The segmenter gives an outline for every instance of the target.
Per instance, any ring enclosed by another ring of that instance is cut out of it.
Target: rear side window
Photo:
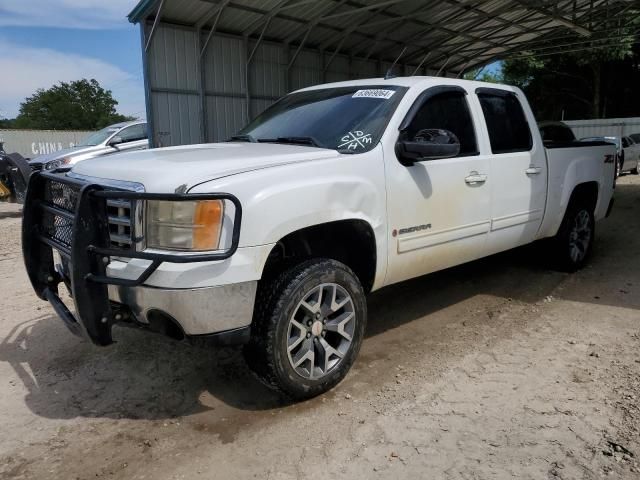
[[[479,91],[478,95],[482,108],[489,134],[492,152],[496,154],[531,150],[532,146],[531,132],[522,107],[516,95],[508,92],[504,93],[488,93]]]
[[[474,126],[467,102],[465,94],[457,91],[451,91],[438,94],[426,100],[414,117],[407,129],[407,138],[413,139],[422,131],[426,129],[442,129],[450,131],[456,135],[461,145],[459,156],[469,156],[478,155]]]
[[[546,125],[548,126],[541,127],[540,130],[541,135],[544,142],[571,142],[576,141],[572,131],[569,127],[564,127],[560,125]]]

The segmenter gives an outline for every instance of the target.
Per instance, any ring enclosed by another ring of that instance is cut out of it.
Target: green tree
[[[0,129],[8,129],[15,128],[15,119],[0,118]]]
[[[83,79],[70,82],[62,82],[47,89],[41,89],[21,103],[19,113],[15,121],[15,128],[73,130],[94,130],[102,128],[110,124],[132,119],[116,112],[117,101],[113,97],[111,91],[103,89],[96,79]]]
[[[530,98],[539,116],[550,119],[559,119],[563,111],[574,118],[602,118],[608,116],[616,110],[623,114],[629,105],[634,105],[638,95],[634,91],[620,99],[620,92],[629,92],[638,81],[637,63],[639,58],[636,31],[640,21],[635,20],[625,27],[608,26],[605,37],[577,41],[573,44],[568,43],[563,53],[556,54],[558,45],[551,44],[543,45],[532,52],[524,52],[503,62],[502,67],[502,81],[518,86],[524,90]]]

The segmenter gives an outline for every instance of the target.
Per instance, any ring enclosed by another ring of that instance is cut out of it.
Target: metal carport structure
[[[557,2],[521,0],[447,0],[431,1],[409,0],[142,0],[128,16],[131,22],[140,24],[147,113],[152,145],[160,146],[220,141],[227,138],[275,100],[290,91],[310,85],[326,82],[380,76],[399,58],[396,68],[397,74],[442,75],[455,76],[493,61],[524,51],[546,54],[612,45],[619,39],[611,25],[622,27],[639,7],[638,0],[569,0]]]

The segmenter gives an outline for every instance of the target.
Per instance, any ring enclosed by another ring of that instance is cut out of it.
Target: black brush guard
[[[25,265],[34,290],[40,298],[50,302],[56,312],[74,334],[87,337],[96,345],[107,345],[113,342],[111,332],[113,324],[117,322],[117,307],[108,298],[108,285],[131,287],[142,285],[163,262],[176,263],[192,263],[224,260],[232,256],[238,248],[242,212],[240,201],[234,196],[226,193],[206,194],[158,194],[121,190],[85,182],[68,176],[64,173],[34,172],[30,178],[23,211],[22,244]],[[129,249],[113,248],[110,241],[106,199],[183,201],[206,200],[229,200],[235,205],[235,212],[231,246],[223,252],[189,254],[154,253],[135,250],[135,241]],[[137,279],[108,277],[106,271],[110,256],[125,258],[150,260],[150,264]],[[78,319],[73,315],[59,297],[58,286],[64,279],[54,265],[53,248],[67,261],[69,268],[67,273]],[[51,200],[52,183],[63,185],[61,191],[67,189],[66,198]]]

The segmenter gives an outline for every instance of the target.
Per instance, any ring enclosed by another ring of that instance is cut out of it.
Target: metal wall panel
[[[242,37],[216,33],[210,40],[202,60],[204,97],[201,96],[199,81],[199,44],[204,46],[208,33],[202,30],[199,43],[195,28],[162,23],[157,26],[148,56],[148,73],[150,88],[154,146],[166,146],[201,142],[201,117],[204,122],[204,141],[213,142],[226,140],[275,101],[290,91],[321,83],[378,76],[378,61],[357,59],[350,61],[348,56],[340,53],[334,56],[325,72],[323,68],[333,56],[333,51],[324,51],[324,60],[318,51],[302,49],[289,70],[287,68],[297,49],[268,41],[261,41],[247,69],[247,58],[256,45],[255,41],[246,42]]]
[[[294,65],[292,67],[290,73],[291,79],[290,90],[294,90],[321,83],[322,82],[320,53],[313,51],[302,50],[299,54]]]
[[[252,96],[258,97],[259,100],[265,100],[261,97],[268,97],[274,100],[281,97],[287,93],[286,83],[287,69],[287,60],[285,48],[283,46],[269,43],[261,43],[252,59],[249,71],[250,84],[250,92]],[[251,42],[249,45],[249,51],[253,50],[255,43]]]
[[[240,95],[244,95],[246,91],[246,71],[245,48],[243,39],[214,35],[208,45],[203,61],[205,76],[205,86],[207,93],[230,93]]]
[[[154,135],[156,147],[200,143],[200,124],[199,119],[200,97],[196,94],[183,94],[159,92],[152,92],[152,107],[154,114]]]
[[[224,141],[243,127],[246,123],[247,116],[246,113],[246,99],[242,98],[238,98],[215,96],[207,96],[206,101],[206,109],[208,114],[207,127],[207,142],[219,142]]]
[[[150,74],[150,85],[152,89],[176,89],[197,90],[197,36],[195,31],[182,28],[173,28],[163,26],[157,28],[148,55]]]
[[[572,128],[576,138],[581,138],[595,136],[626,136],[632,134],[640,133],[640,117],[633,117],[629,118],[598,119],[592,120],[579,120],[565,121],[566,124]]]

